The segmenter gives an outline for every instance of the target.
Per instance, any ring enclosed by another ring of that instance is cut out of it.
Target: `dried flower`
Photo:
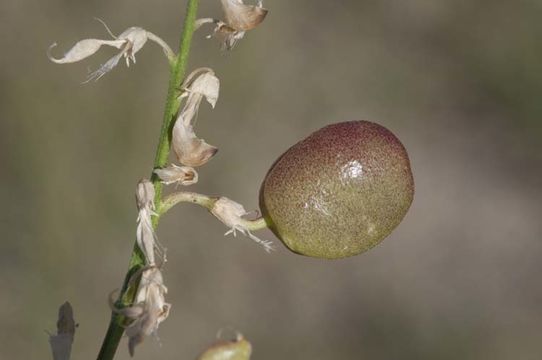
[[[129,338],[128,346],[130,355],[133,356],[135,347],[143,341],[145,337],[156,333],[160,324],[168,317],[171,305],[165,302],[165,296],[167,289],[164,285],[161,271],[158,267],[152,266],[144,269],[141,277],[134,304],[129,307],[118,309],[113,306],[113,310],[134,321],[126,327],[126,333]]]
[[[111,58],[97,70],[91,73],[85,82],[99,79],[104,75],[116,67],[121,58],[124,57],[129,68],[130,62],[136,63],[135,55],[145,44],[149,40],[153,41],[161,46],[168,59],[172,59],[174,54],[170,47],[160,38],[154,34],[139,27],[130,27],[118,36],[113,35],[107,26],[102,22],[114,40],[86,39],[78,42],[60,58],[56,58],[51,55],[51,50],[58,44],[54,43],[49,47],[48,56],[50,60],[58,64],[73,63],[84,59],[92,55],[98,51],[102,45],[111,46],[121,50],[119,53]]]
[[[138,182],[136,189],[136,202],[138,209],[144,208],[148,208],[151,210],[155,210],[154,200],[155,196],[155,192],[153,184],[147,179],[143,179]]]
[[[186,103],[178,115],[177,121],[182,121],[186,124],[191,124],[197,115],[202,99],[205,98],[210,105],[214,108],[218,99],[220,83],[213,70],[208,68],[198,68],[191,73],[182,84],[181,89],[183,92],[179,98],[187,97]]]
[[[172,147],[177,157],[178,161],[182,164],[193,167],[198,167],[208,162],[217,152],[218,148],[208,144],[204,140],[197,137],[196,136],[191,125],[179,120],[175,123],[172,133]]]
[[[202,165],[209,161],[211,157],[215,155],[218,150],[216,147],[208,144],[202,139],[198,138],[195,134],[191,124],[196,116],[200,105],[204,97],[214,109],[219,95],[219,80],[211,69],[207,68],[198,68],[191,73],[182,84],[181,88],[183,92],[179,98],[187,97],[184,107],[180,110],[172,132],[172,147],[178,159],[181,164],[193,167],[197,167]]]
[[[197,183],[198,179],[198,174],[193,167],[185,166],[178,166],[172,163],[169,167],[162,169],[155,169],[154,172],[162,181],[163,184],[169,185],[175,183],[185,186],[191,185]]]
[[[239,40],[244,39],[245,31],[237,31],[222,22],[220,20],[214,30],[213,36],[217,38],[222,43],[221,50],[231,50],[236,44]]]
[[[253,29],[261,23],[265,18],[269,10],[263,8],[263,4],[261,0],[257,2],[257,6],[244,4],[242,0],[221,0],[222,5],[224,12],[226,23],[231,29],[238,31],[245,31]]]
[[[155,192],[152,183],[146,179],[142,179],[138,184],[136,190],[136,200],[138,211],[136,234],[136,240],[139,247],[145,256],[147,265],[151,266],[156,264],[155,259],[155,253],[160,258],[160,264],[166,261],[165,248],[159,243],[152,224],[152,215],[156,215],[154,211],[155,210],[154,199]]]
[[[187,102],[195,102],[198,108],[202,98],[205,97],[209,104],[214,108],[218,99],[219,94],[220,82],[211,68],[198,68],[191,73],[184,81],[181,87],[183,91],[181,98],[189,96]],[[194,78],[197,74],[201,74],[198,77]],[[189,100],[195,98],[191,101]]]
[[[257,5],[245,5],[242,0],[221,0],[222,5],[225,17],[225,21],[207,18],[197,20],[196,27],[197,28],[206,23],[214,23],[215,27],[213,35],[221,40],[223,47],[228,50],[232,49],[238,40],[242,39],[246,31],[253,29],[261,23],[266,17],[268,10],[264,8],[261,0],[257,1]]]
[[[65,302],[59,309],[58,313],[57,330],[57,335],[50,335],[49,340],[52,350],[54,360],[69,360],[71,355],[71,349],[74,338],[75,330],[77,326],[73,316],[73,310],[69,302]]]
[[[247,236],[259,244],[262,245],[267,252],[274,250],[271,241],[259,239],[249,231],[245,224],[246,221],[242,217],[248,214],[242,205],[225,197],[220,197],[214,204],[213,208],[211,209],[211,213],[228,227],[231,229],[223,235],[228,235],[232,233],[236,237],[236,230]]]

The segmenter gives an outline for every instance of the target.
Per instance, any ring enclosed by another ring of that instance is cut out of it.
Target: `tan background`
[[[160,328],[161,347],[152,338],[136,350],[138,359],[191,359],[214,338],[218,329],[230,326],[243,332],[255,345],[254,359],[540,359],[542,355],[541,219],[542,171],[542,70],[542,3],[535,1],[373,1],[268,0],[269,18],[230,53],[220,53],[216,42],[197,33],[189,67],[212,66],[222,80],[222,93],[214,112],[203,105],[197,125],[198,133],[221,151],[201,172],[195,191],[225,195],[256,209],[259,185],[270,163],[290,145],[327,123],[356,119],[372,119],[395,131],[410,153],[416,184],[415,202],[402,224],[382,245],[363,255],[342,261],[326,262],[293,255],[282,247],[271,256],[246,238],[223,238],[226,229],[200,208],[183,205],[166,216],[157,234],[170,250],[165,276],[173,306],[171,316]],[[161,51],[151,43],[138,54],[136,65],[127,70],[123,64],[98,82],[82,86],[88,68],[94,69],[114,53],[108,48],[84,63],[61,66],[50,63],[45,56],[48,45],[57,40],[61,52],[80,38],[108,36],[93,16],[103,18],[116,33],[136,24],[150,30],[176,45],[185,1],[108,1],[15,0],[0,2],[0,187],[2,236],[0,240],[0,359],[49,359],[46,330],[54,330],[57,306],[69,298],[80,322],[72,359],[94,359],[109,318],[107,294],[120,285],[134,238],[136,212],[133,195],[136,182],[150,172],[160,125],[168,73]],[[219,16],[218,0],[201,1],[200,16]],[[117,359],[128,358],[124,339]]]

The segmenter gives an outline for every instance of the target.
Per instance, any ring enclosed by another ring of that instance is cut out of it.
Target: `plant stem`
[[[190,192],[177,192],[171,194],[167,196],[163,199],[159,214],[160,216],[164,214],[177,204],[181,202],[188,202],[196,204],[206,208],[206,209],[210,211],[218,199],[217,197],[211,197],[204,195],[196,193]]]
[[[188,0],[187,8],[182,31],[179,48],[179,54],[171,64],[170,77],[162,126],[156,153],[153,169],[164,167],[167,162],[170,151],[171,141],[171,132],[174,118],[180,104],[178,98],[181,84],[185,75],[190,48],[194,31],[199,0]],[[112,312],[110,323],[98,355],[97,360],[112,360],[124,331],[124,318],[120,315]],[[145,264],[144,256],[135,243],[131,256],[128,271],[116,306],[121,307],[131,304],[134,298],[137,285],[128,287],[131,277]],[[153,173],[151,177],[155,190],[155,207],[160,214],[162,186],[157,176]],[[156,228],[160,216],[154,216],[152,225]]]
[[[171,143],[171,134],[174,117],[180,105],[178,98],[180,94],[180,87],[185,75],[189,52],[195,25],[198,4],[199,0],[188,0],[187,10],[184,25],[183,32],[181,36],[179,54],[176,62],[172,68],[170,78],[162,126],[154,163],[154,168],[160,168],[166,165],[170,151]],[[160,210],[161,202],[162,185],[157,176],[153,172],[151,179],[155,188],[155,204],[158,212]],[[157,224],[158,218],[155,219]]]
[[[192,192],[185,192],[181,191],[181,192],[172,193],[164,198],[160,209],[159,216],[163,215],[173,207],[179,203],[184,202],[192,203],[203,207],[210,211],[211,211],[219,197],[209,197],[209,196]],[[250,231],[255,231],[269,228],[266,220],[262,216],[252,220],[240,219],[243,227]]]
[[[256,231],[265,229],[269,229],[269,225],[264,217],[258,217],[258,218],[251,220],[243,220],[242,224],[247,230],[252,231]]]

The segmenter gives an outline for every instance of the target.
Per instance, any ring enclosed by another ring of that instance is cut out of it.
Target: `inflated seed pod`
[[[242,335],[238,334],[237,338],[229,341],[223,340],[219,340],[204,351],[196,360],[249,360],[252,352],[252,346]]]
[[[278,158],[267,173],[260,190],[260,207],[267,224],[289,249],[300,254],[318,258],[337,259],[359,254],[375,246],[391,233],[401,221],[412,203],[414,192],[414,183],[407,152],[397,137],[381,125],[366,121],[349,121],[326,126],[294,145]]]

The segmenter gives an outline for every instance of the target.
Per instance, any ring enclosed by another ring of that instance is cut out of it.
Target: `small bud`
[[[206,163],[215,155],[218,150],[217,148],[206,143],[203,139],[197,138],[191,125],[185,123],[179,118],[175,123],[172,134],[172,147],[180,163],[187,166],[196,167],[200,166]]]
[[[236,339],[228,341],[220,340],[209,347],[196,359],[198,360],[249,360],[252,352],[252,345],[239,333],[236,338]]]
[[[249,231],[244,224],[244,220],[242,217],[248,214],[242,205],[225,197],[220,197],[214,204],[213,208],[211,209],[211,213],[228,227],[231,229],[224,234],[225,235],[233,234],[236,237],[236,230],[247,236],[257,243],[264,247],[265,251],[270,252],[274,249],[271,241],[261,240]]]
[[[135,55],[145,44],[149,40],[153,41],[161,46],[169,60],[174,56],[170,47],[159,37],[139,27],[131,27],[126,30],[117,37],[113,35],[105,23],[98,19],[99,21],[103,23],[107,30],[114,40],[86,39],[78,42],[60,58],[56,58],[51,55],[51,51],[57,44],[55,43],[50,46],[47,54],[50,60],[58,64],[73,63],[84,59],[92,55],[98,51],[102,45],[111,46],[121,50],[119,53],[111,58],[97,70],[91,73],[88,77],[85,83],[93,80],[97,80],[117,66],[120,60],[124,55],[128,67],[131,61],[135,64],[136,60]]]
[[[169,167],[162,169],[155,169],[154,172],[162,181],[163,184],[169,185],[175,183],[185,186],[188,186],[197,183],[198,179],[198,174],[193,167],[185,166],[178,166],[172,163]]]

